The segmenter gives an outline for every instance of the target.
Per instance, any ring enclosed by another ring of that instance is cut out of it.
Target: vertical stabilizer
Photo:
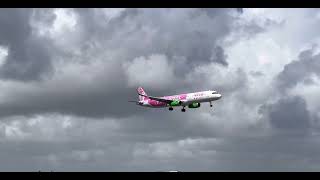
[[[143,88],[141,87],[140,86],[137,90],[138,94],[146,95],[147,97],[147,95]],[[139,95],[139,101],[147,100],[149,98]]]

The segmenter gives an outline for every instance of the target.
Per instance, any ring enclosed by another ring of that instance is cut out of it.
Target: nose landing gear
[[[187,111],[186,110],[184,106],[181,110],[183,112]]]
[[[169,111],[173,111],[173,107],[169,107]]]
[[[211,100],[210,102],[210,107],[213,107]]]

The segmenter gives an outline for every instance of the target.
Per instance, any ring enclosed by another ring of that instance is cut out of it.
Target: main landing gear
[[[186,110],[184,106],[181,110],[183,112],[187,111]],[[169,107],[169,111],[173,111],[173,107]]]
[[[210,102],[210,107],[213,107],[211,100]]]

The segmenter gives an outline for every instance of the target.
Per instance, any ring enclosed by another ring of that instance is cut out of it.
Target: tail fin
[[[143,88],[141,87],[140,86],[137,90],[138,94],[146,95],[147,97],[147,95]],[[144,96],[139,95],[139,100],[141,101],[146,100],[149,98]]]

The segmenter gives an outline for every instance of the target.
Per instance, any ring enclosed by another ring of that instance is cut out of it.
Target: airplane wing
[[[168,104],[169,104],[175,100],[170,100],[157,97],[150,96],[139,94],[139,95],[150,98],[150,99],[154,100]]]

